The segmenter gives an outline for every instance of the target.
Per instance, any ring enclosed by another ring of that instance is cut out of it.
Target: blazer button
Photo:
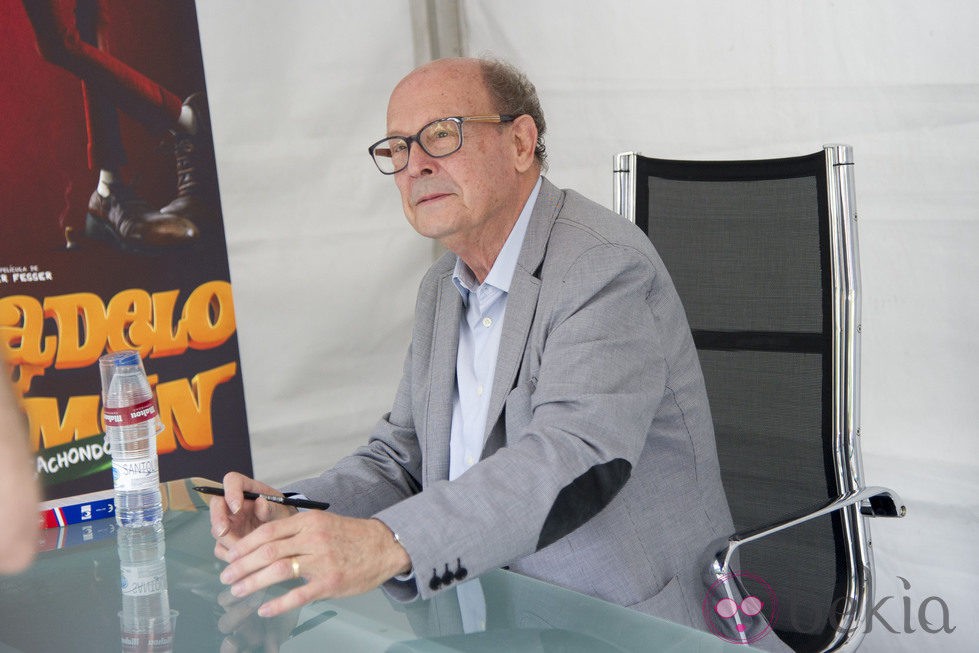
[[[445,571],[442,576],[441,580],[444,585],[448,585],[452,583],[455,578],[454,572],[450,572],[448,562],[445,566]]]
[[[433,591],[437,591],[442,585],[442,580],[437,572],[433,567],[433,575],[429,584],[430,589]]]
[[[461,559],[457,558],[457,569],[454,575],[455,581],[461,581],[467,577],[468,573],[467,569],[461,565]]]

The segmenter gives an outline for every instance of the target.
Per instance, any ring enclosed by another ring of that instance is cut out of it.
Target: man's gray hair
[[[546,170],[546,150],[544,139],[546,124],[536,89],[524,73],[509,63],[501,60],[484,58],[480,60],[483,76],[498,113],[516,116],[526,114],[532,117],[536,125],[538,133],[535,149],[535,157],[542,170]]]

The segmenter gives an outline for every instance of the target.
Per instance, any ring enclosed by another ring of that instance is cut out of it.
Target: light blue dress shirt
[[[453,276],[453,281],[460,293],[466,310],[459,326],[459,343],[456,368],[456,385],[451,426],[449,479],[454,480],[479,461],[484,443],[489,405],[509,290],[531,214],[541,186],[539,178],[484,282],[480,285],[462,259],[457,259]]]
[[[483,284],[478,284],[473,274],[461,259],[457,259],[452,279],[462,296],[466,310],[459,326],[459,342],[456,367],[456,380],[451,427],[449,479],[454,480],[479,461],[484,443],[491,390],[494,377],[509,289],[532,211],[542,183],[539,178]],[[456,589],[464,633],[485,631],[486,619],[485,597],[478,578],[458,585]]]
[[[450,480],[457,478],[479,460],[483,447],[489,403],[509,288],[529,222],[530,216],[541,186],[539,178],[483,284],[478,284],[471,270],[458,257],[453,274],[453,281],[460,293],[466,310],[459,326],[459,345],[457,355],[457,371],[450,436]],[[457,586],[466,632],[481,630],[485,625],[485,604],[477,578]],[[395,577],[403,582],[414,578],[413,568],[409,573]]]

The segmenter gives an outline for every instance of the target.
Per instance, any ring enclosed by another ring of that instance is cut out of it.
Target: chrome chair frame
[[[847,585],[839,624],[834,638],[824,650],[850,651],[856,649],[864,635],[870,606],[873,601],[873,562],[868,517],[904,517],[908,510],[897,494],[886,488],[864,486],[860,446],[859,391],[861,319],[860,279],[852,146],[835,144],[823,147],[826,167],[830,243],[833,341],[832,352],[832,450],[837,496],[823,505],[789,516],[770,524],[734,534],[715,543],[705,554],[704,570],[708,581],[738,582],[729,572],[733,557],[740,546],[833,512],[840,511],[847,552]],[[637,152],[627,152],[615,156],[613,171],[613,211],[636,223]],[[744,587],[730,589],[745,595]]]

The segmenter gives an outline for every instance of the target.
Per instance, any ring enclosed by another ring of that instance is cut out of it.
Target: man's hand
[[[409,571],[411,564],[407,552],[394,538],[392,531],[379,520],[350,518],[323,511],[309,511],[260,524],[249,533],[228,544],[223,558],[230,563],[220,576],[221,582],[230,585],[233,596],[243,597],[277,583],[300,577],[308,582],[263,604],[258,610],[259,616],[272,617],[319,599],[359,594],[373,589],[394,576]]]
[[[230,472],[223,478],[224,496],[212,496],[209,501],[211,531],[216,540],[215,555],[220,559],[228,562],[227,552],[228,548],[263,524],[278,519],[284,518],[296,513],[296,509],[270,502],[260,498],[254,501],[245,500],[243,494],[245,490],[268,495],[282,495],[276,489],[236,472]]]

